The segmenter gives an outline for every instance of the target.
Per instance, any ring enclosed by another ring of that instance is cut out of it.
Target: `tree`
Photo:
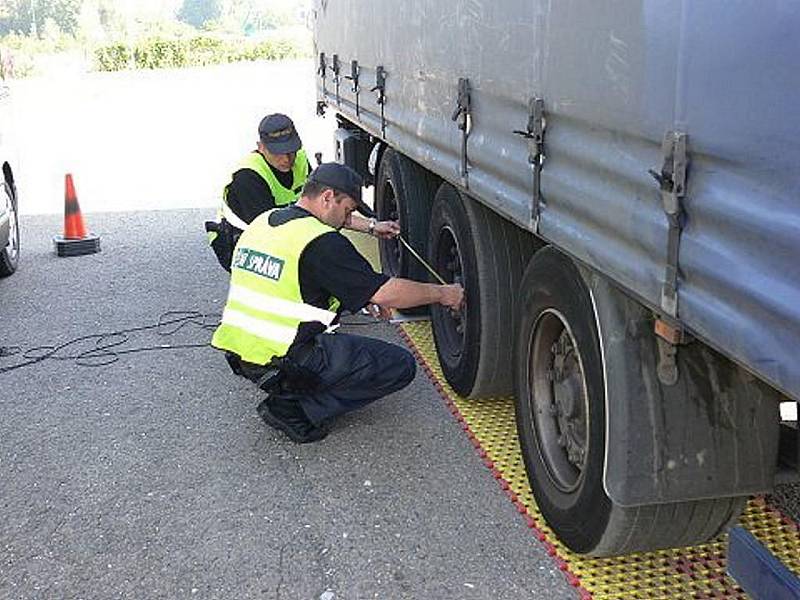
[[[23,34],[41,32],[47,19],[52,20],[62,32],[74,36],[78,29],[79,18],[83,0],[0,0],[0,34],[6,34],[14,31]]]
[[[182,5],[177,15],[179,20],[200,29],[208,22],[218,20],[221,15],[221,11],[220,0],[184,0]]]
[[[0,34],[4,35],[13,32],[17,32],[23,34],[27,34],[31,32],[32,17],[32,10],[31,0],[2,0],[0,3]]]

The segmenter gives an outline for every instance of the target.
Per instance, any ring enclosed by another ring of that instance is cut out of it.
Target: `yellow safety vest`
[[[235,353],[248,362],[265,365],[275,356],[284,356],[295,339],[300,323],[316,321],[329,328],[336,317],[339,301],[331,297],[328,310],[304,303],[300,292],[299,267],[300,256],[308,244],[321,235],[336,230],[312,216],[297,218],[276,227],[270,225],[268,220],[271,210],[256,218],[241,236],[235,249],[232,263],[229,293],[221,321],[212,338],[212,346]]]
[[[257,173],[267,184],[273,196],[276,207],[284,206],[295,202],[300,196],[303,187],[308,177],[308,162],[306,152],[301,148],[297,153],[292,169],[293,180],[291,189],[284,187],[278,180],[263,155],[256,151],[248,153],[235,169],[234,173],[242,169],[249,169]],[[243,231],[248,225],[242,219],[231,210],[227,203],[228,190],[231,183],[229,182],[224,189],[222,202],[218,214],[219,221],[223,216],[231,225]]]

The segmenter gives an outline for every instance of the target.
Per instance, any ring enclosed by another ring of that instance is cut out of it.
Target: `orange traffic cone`
[[[87,233],[78,202],[72,175],[68,173],[65,178],[65,203],[64,232],[63,236],[55,236],[54,241],[57,256],[76,256],[98,252],[100,248],[100,242],[99,237]]]
[[[75,190],[72,174],[66,174],[65,185],[65,204],[64,239],[75,240],[86,238],[86,232]]]

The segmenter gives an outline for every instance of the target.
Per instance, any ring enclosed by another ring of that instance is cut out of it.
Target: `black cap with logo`
[[[362,193],[363,179],[355,170],[343,164],[332,162],[320,164],[310,175],[307,181],[312,181],[331,188],[338,192],[345,194],[355,200],[357,205],[356,209],[363,215],[369,218],[376,218],[375,214],[362,199]]]
[[[296,152],[301,148],[302,144],[299,136],[292,121],[287,115],[276,113],[264,117],[260,123],[258,130],[260,139],[270,153],[277,154],[288,154]]]

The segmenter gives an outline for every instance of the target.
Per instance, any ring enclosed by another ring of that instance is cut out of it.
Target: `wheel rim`
[[[464,350],[467,316],[467,307],[466,302],[461,311],[456,312],[451,310],[439,309],[440,317],[438,321],[438,337],[440,358],[449,359],[449,362],[457,363]],[[449,226],[444,226],[438,237],[434,256],[436,270],[447,283],[457,283],[464,286],[463,265],[457,239],[454,232]]]
[[[538,449],[549,478],[554,486],[563,493],[574,492],[580,485],[584,475],[588,453],[589,427],[588,397],[585,373],[576,341],[565,317],[555,309],[547,309],[538,318],[534,326],[529,345],[528,385],[529,403]]]
[[[381,239],[380,243],[383,249],[383,255],[385,272],[390,275],[395,276],[401,275],[401,253],[402,249],[398,238],[392,238],[390,239]],[[379,217],[382,220],[399,221],[399,209],[396,196],[393,187],[388,180],[383,189],[382,200]]]
[[[5,210],[9,217],[9,239],[5,248],[7,256],[12,263],[15,263],[19,252],[19,244],[18,225],[15,207],[11,193],[7,184],[3,184],[2,189],[4,198]]]

